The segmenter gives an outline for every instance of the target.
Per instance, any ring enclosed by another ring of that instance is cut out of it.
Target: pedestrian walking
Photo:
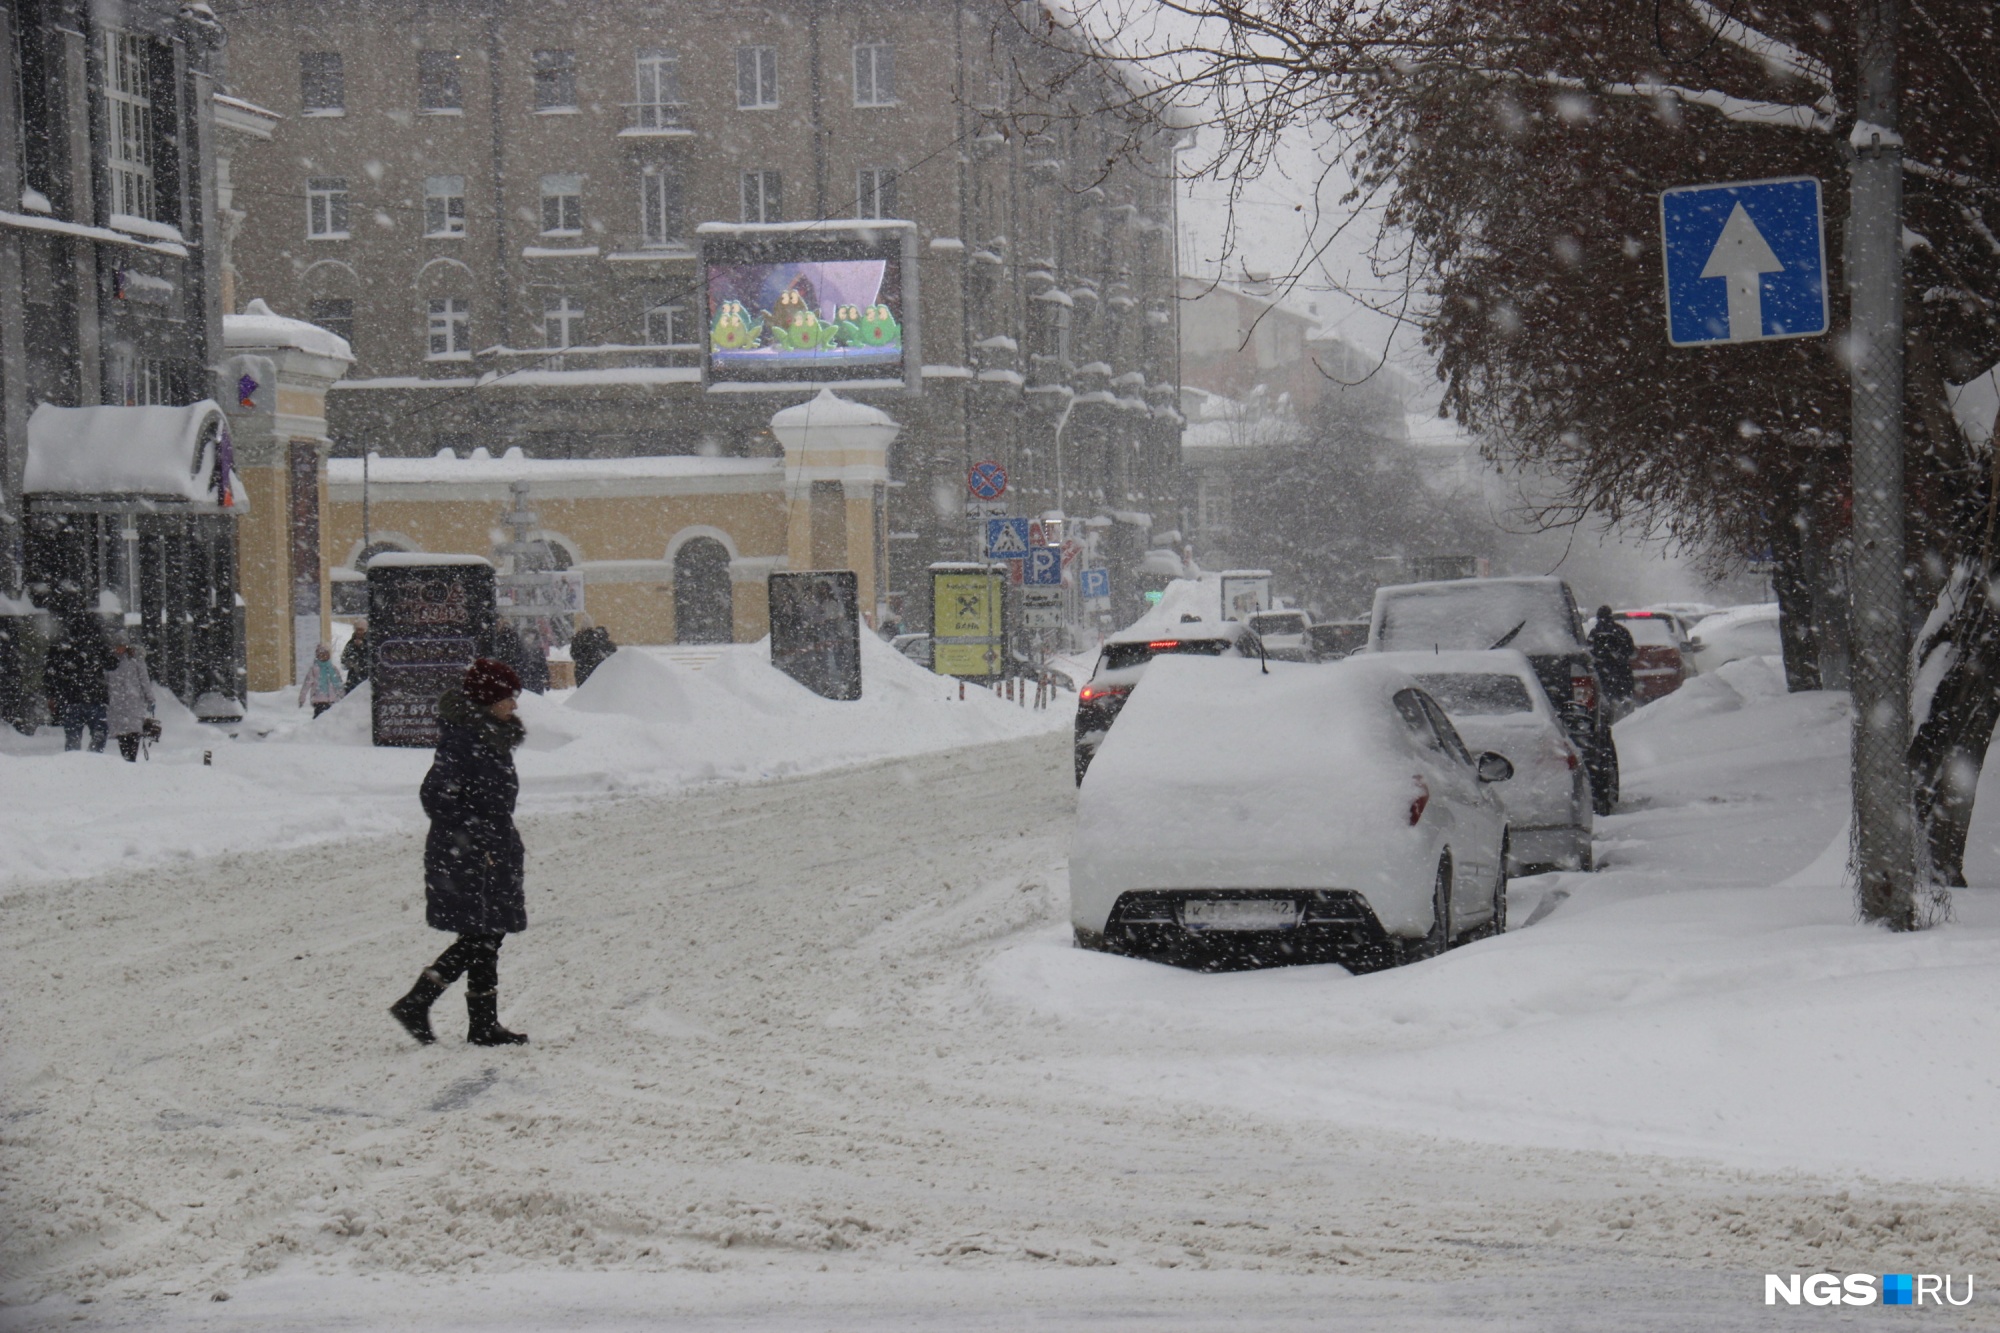
[[[362,619],[355,622],[352,634],[341,655],[340,661],[342,669],[346,672],[346,691],[351,692],[370,677],[370,649],[367,620]]]
[[[526,735],[514,711],[522,683],[513,668],[491,658],[479,658],[467,670],[459,687],[444,694],[439,707],[440,738],[419,796],[431,824],[424,851],[428,925],[459,936],[389,1011],[420,1044],[434,1043],[429,1007],[462,974],[467,975],[468,1042],[484,1046],[523,1044],[529,1038],[499,1025],[496,962],[506,934],[526,929],[523,846],[512,818],[519,789],[513,754]]]
[[[1632,663],[1636,648],[1632,635],[1615,617],[1610,607],[1606,605],[1598,608],[1588,639],[1590,653],[1613,716],[1622,718],[1635,692],[1635,680]]]
[[[314,661],[309,665],[301,682],[298,699],[299,707],[311,703],[315,720],[343,698],[347,691],[340,669],[331,660],[331,644],[322,641],[316,648]]]
[[[569,647],[575,666],[576,685],[581,687],[601,664],[619,649],[608,630],[595,624],[585,615],[579,614],[576,620],[577,629]]]
[[[121,756],[128,762],[136,762],[140,751],[141,741],[156,710],[156,700],[143,652],[135,645],[120,641],[111,649],[115,665],[107,674],[107,721],[109,732],[116,739]]]
[[[92,752],[103,752],[107,738],[108,673],[119,665],[104,644],[101,630],[92,622],[80,616],[65,625],[58,640],[47,651],[44,662],[44,683],[51,715],[64,730],[66,751],[79,750],[87,730]]]

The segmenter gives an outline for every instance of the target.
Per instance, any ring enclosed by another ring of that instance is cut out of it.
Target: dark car
[[[1369,622],[1366,618],[1316,623],[1310,626],[1308,636],[1316,661],[1325,662],[1338,660],[1366,648],[1369,632]]]
[[[1607,710],[1574,597],[1566,582],[1553,576],[1456,580],[1382,587],[1376,591],[1368,646],[1375,651],[1431,652],[1512,648],[1526,654],[1590,772],[1595,813],[1606,816],[1614,810],[1619,795],[1619,764]]]
[[[1185,621],[1168,632],[1127,630],[1106,640],[1090,680],[1079,690],[1075,724],[1075,778],[1080,785],[1092,758],[1149,663],[1157,655],[1171,653],[1213,657],[1262,655],[1258,637],[1242,622]]]

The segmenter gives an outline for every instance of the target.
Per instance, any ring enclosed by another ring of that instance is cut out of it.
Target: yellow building
[[[770,428],[785,450],[782,457],[746,458],[674,455],[600,459],[534,459],[515,447],[496,457],[477,447],[466,457],[340,459],[328,463],[328,506],[322,534],[337,579],[356,577],[368,558],[383,550],[490,554],[506,539],[500,522],[521,482],[559,564],[583,573],[587,613],[622,643],[750,641],[768,632],[766,579],[776,569],[845,568],[857,572],[861,607],[874,608],[886,534],[881,521],[889,445],[900,428],[888,414],[823,391],[816,399],[773,414]]]

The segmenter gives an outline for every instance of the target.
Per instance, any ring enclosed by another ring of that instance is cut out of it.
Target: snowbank
[[[164,738],[144,763],[125,765],[115,755],[63,754],[60,730],[45,727],[34,737],[0,734],[0,870],[0,888],[23,881],[86,875],[196,857],[400,831],[420,824],[416,793],[430,753],[371,745],[367,686],[313,721],[289,691],[255,696],[244,724],[227,730],[198,723],[162,690]],[[715,782],[748,782],[1066,729],[1074,697],[1047,711],[1024,709],[975,686],[959,701],[957,681],[932,675],[869,634],[862,635],[864,697],[851,703],[823,700],[770,666],[767,642],[731,646],[699,673],[635,647],[615,653],[580,690],[522,700],[529,737],[518,758],[524,812],[565,808],[595,796],[659,793]]]
[[[1744,659],[1698,679],[1619,725],[1627,784],[1624,811],[1598,823],[1600,874],[1555,874],[1514,881],[1510,932],[1422,964],[1359,978],[1333,966],[1208,976],[1072,949],[1061,927],[998,952],[971,985],[978,1003],[1092,1038],[1095,1078],[1124,1095],[1216,1103],[1237,1110],[1507,1144],[1694,1157],[1757,1169],[1800,1168],[1833,1175],[2000,1184],[2000,1143],[1988,1132],[2000,1109],[1991,1060],[2000,995],[2000,897],[1989,887],[1958,892],[1953,925],[1901,937],[1858,925],[1844,880],[1847,701],[1835,693],[1787,694],[1775,659]],[[2000,884],[2000,843],[1989,804],[1972,839],[1974,884]],[[2000,780],[1981,799],[2000,804]]]

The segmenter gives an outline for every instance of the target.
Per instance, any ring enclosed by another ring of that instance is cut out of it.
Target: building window
[[[749,223],[775,223],[783,220],[781,193],[781,173],[775,170],[756,170],[742,173],[742,221]]]
[[[345,114],[343,56],[338,52],[300,52],[300,68],[302,109],[305,115],[332,115]]]
[[[776,48],[768,46],[737,47],[738,109],[765,109],[778,107]]]
[[[540,185],[542,209],[542,235],[580,235],[582,231],[581,200],[582,176],[573,174],[543,175]]]
[[[113,29],[104,30],[107,165],[111,189],[111,212],[137,218],[153,219],[155,206],[152,154],[153,126],[146,39]]]
[[[583,335],[584,308],[565,294],[547,299],[545,303],[543,329],[545,346],[552,348],[567,348],[576,346]]]
[[[644,317],[644,342],[651,346],[683,346],[693,343],[692,326],[686,306],[675,303],[664,303],[648,309]]]
[[[678,53],[666,50],[651,49],[639,51],[636,60],[636,85],[633,123],[636,128],[657,130],[680,127],[683,123]]]
[[[886,43],[866,43],[854,45],[854,106],[895,106],[893,46]]]
[[[419,52],[419,109],[426,112],[457,112],[463,109],[460,54],[452,50],[425,50]]]
[[[856,218],[888,219],[897,217],[897,181],[895,172],[891,168],[874,167],[860,169],[857,174]]]
[[[429,176],[425,182],[425,235],[431,237],[454,237],[464,235],[466,230],[465,181],[461,175]]]
[[[313,299],[309,306],[309,322],[337,335],[352,345],[354,328],[353,300],[348,298]]]
[[[535,110],[540,111],[566,111],[578,109],[573,51],[567,50],[535,50],[532,55]]]
[[[311,178],[308,183],[308,237],[323,239],[346,239],[348,235],[348,210],[349,198],[346,179],[342,178]]]
[[[428,328],[429,356],[433,358],[466,356],[470,354],[469,337],[469,306],[466,301],[456,298],[430,299]]]
[[[684,188],[679,169],[669,165],[659,164],[644,168],[641,179],[642,199],[642,227],[645,244],[649,246],[666,246],[685,240]]]

